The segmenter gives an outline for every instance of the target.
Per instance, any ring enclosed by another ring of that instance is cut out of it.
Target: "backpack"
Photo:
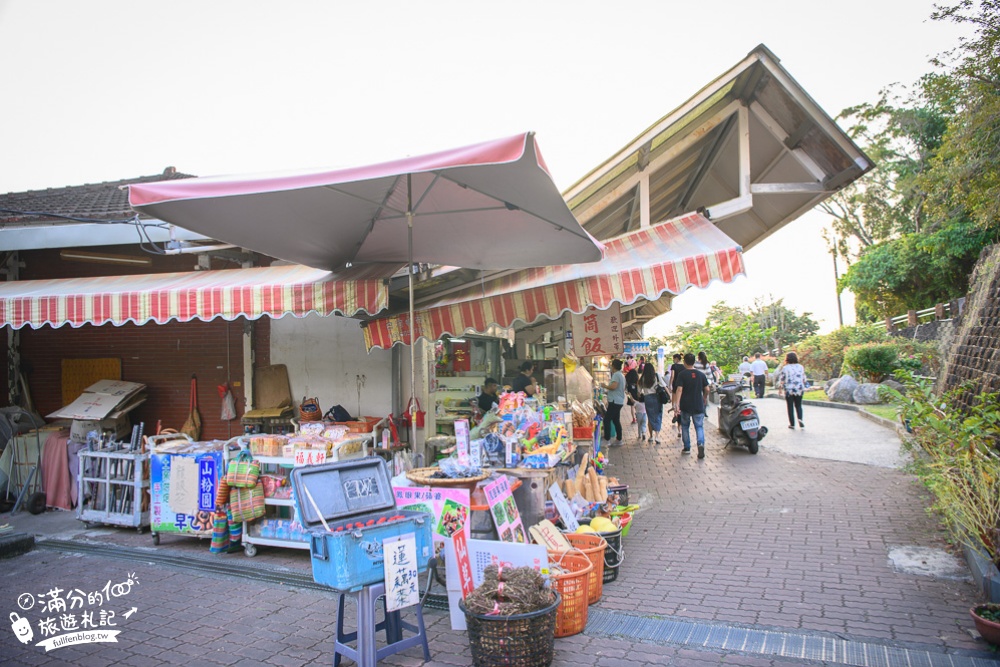
[[[353,418],[344,407],[338,404],[332,407],[325,413],[324,418],[335,422],[342,422],[353,421]]]

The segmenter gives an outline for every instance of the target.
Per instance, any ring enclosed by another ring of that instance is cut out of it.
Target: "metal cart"
[[[215,498],[219,480],[225,473],[230,450],[238,447],[238,437],[227,441],[195,442],[183,434],[150,436],[148,443],[150,454],[150,526],[154,545],[159,545],[161,534],[173,534],[190,537],[211,538]],[[172,480],[172,474],[175,469],[192,465],[197,465],[196,506],[174,507],[171,502],[177,479]]]
[[[120,450],[79,451],[80,469],[78,477],[79,504],[77,508],[77,517],[89,527],[94,523],[136,528],[139,533],[150,525],[149,496],[150,479],[149,470],[149,453]]]

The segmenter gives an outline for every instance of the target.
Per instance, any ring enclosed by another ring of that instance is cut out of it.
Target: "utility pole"
[[[836,295],[837,300],[839,324],[842,329],[844,325],[841,297],[841,293],[839,289],[839,280],[837,260],[838,253],[837,250],[836,245],[832,245],[831,249],[832,253]]]

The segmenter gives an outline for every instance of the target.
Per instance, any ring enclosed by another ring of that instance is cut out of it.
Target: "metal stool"
[[[375,667],[377,662],[388,656],[418,645],[422,646],[425,661],[431,660],[422,613],[422,603],[414,606],[418,623],[414,625],[402,621],[400,611],[386,612],[384,620],[376,623],[376,611],[378,598],[382,597],[384,606],[385,584],[380,582],[366,587],[356,593],[357,599],[357,631],[344,633],[345,593],[339,593],[338,614],[333,665],[339,667],[341,656],[354,660],[360,667]],[[385,630],[387,647],[376,649],[376,634],[381,630]],[[403,639],[403,629],[416,633],[409,638]],[[349,647],[346,642],[357,640],[357,648]]]

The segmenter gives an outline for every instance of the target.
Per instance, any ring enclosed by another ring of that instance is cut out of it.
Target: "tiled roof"
[[[75,221],[56,216],[99,220],[117,220],[131,218],[135,213],[128,204],[128,192],[119,187],[127,184],[189,178],[194,176],[177,172],[175,168],[169,167],[159,174],[101,183],[57,188],[0,195],[0,229],[9,226],[21,227],[35,225],[71,224]],[[25,212],[41,213],[47,215],[24,215]]]

